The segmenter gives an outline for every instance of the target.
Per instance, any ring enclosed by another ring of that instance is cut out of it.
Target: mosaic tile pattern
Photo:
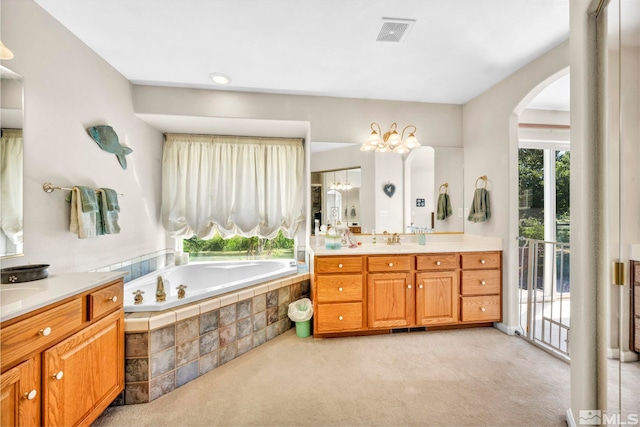
[[[118,263],[106,266],[92,271],[104,272],[113,271],[122,271],[128,273],[124,278],[125,283],[155,271],[168,265],[173,264],[174,260],[174,253],[168,250],[162,250],[138,257],[122,261]]]
[[[125,332],[125,388],[124,397],[113,403],[133,404],[149,402],[242,355],[289,330],[293,325],[287,315],[289,303],[303,297],[310,298],[310,280],[301,278],[299,282],[285,286],[212,310],[145,332]]]

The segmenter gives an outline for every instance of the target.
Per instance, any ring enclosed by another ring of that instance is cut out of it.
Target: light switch
[[[382,210],[379,212],[379,216],[382,217],[387,217],[389,216],[389,212],[386,210]]]

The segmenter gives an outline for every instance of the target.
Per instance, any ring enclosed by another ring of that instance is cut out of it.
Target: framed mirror
[[[0,109],[0,249],[1,258],[21,255],[24,253],[23,242],[23,114],[23,80],[21,76],[4,67],[0,66]]]

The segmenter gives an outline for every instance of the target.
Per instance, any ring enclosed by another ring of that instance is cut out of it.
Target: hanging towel
[[[491,216],[489,199],[489,195],[488,191],[484,188],[477,188],[475,190],[471,208],[469,213],[468,220],[474,222],[483,222],[488,220]]]
[[[437,205],[437,220],[444,220],[448,217],[452,215],[452,209],[450,199],[448,193],[440,193],[438,198]]]
[[[78,235],[79,238],[83,239],[97,236],[97,220],[98,206],[95,191],[87,187],[76,187],[71,190],[71,204],[70,227],[70,231]]]
[[[117,234],[121,231],[118,223],[120,207],[119,206],[117,194],[115,190],[107,188],[99,188],[98,193],[100,206],[101,222],[104,234]]]

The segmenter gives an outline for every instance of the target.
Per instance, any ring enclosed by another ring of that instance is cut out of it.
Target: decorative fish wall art
[[[133,150],[127,147],[122,146],[120,143],[117,135],[111,126],[103,125],[87,128],[87,131],[91,137],[100,147],[103,150],[110,153],[115,154],[122,168],[126,170],[127,166],[127,162],[125,156],[133,152]]]

